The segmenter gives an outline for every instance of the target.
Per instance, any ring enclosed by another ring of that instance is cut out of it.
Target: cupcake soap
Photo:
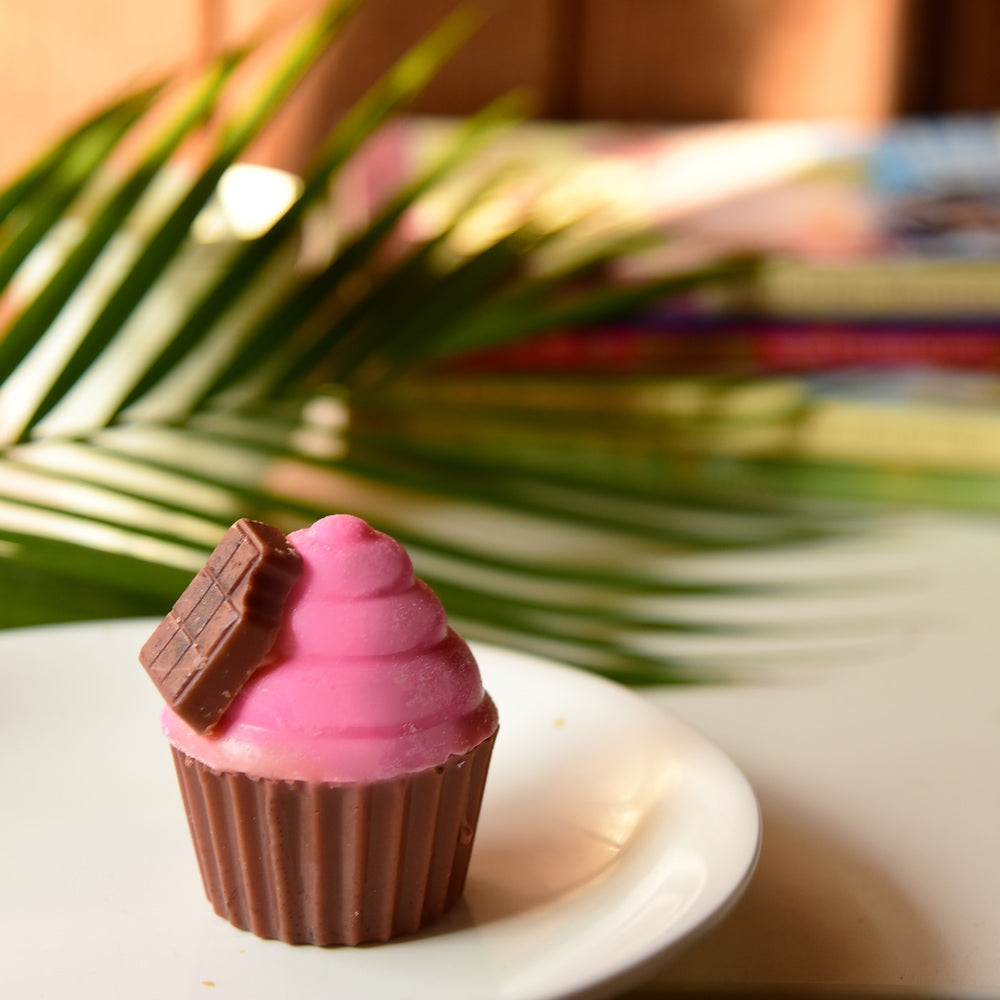
[[[415,577],[409,556],[396,541],[351,515],[332,515],[288,536],[253,521],[238,521],[144,647],[139,657],[167,700],[161,723],[170,743],[206,893],[217,913],[262,937],[325,945],[381,941],[416,930],[440,918],[462,894],[498,721],[471,650],[449,625],[444,610],[430,588]]]

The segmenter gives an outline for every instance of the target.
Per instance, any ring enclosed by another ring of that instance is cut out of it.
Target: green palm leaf
[[[237,65],[238,56],[221,60],[209,69],[192,99],[154,142],[127,179],[111,193],[104,205],[89,222],[85,233],[49,281],[44,292],[32,301],[9,326],[0,345],[0,364],[9,373],[56,319],[97,259],[120,230],[122,220],[132,212],[192,129],[206,119],[213,109],[225,82]],[[85,371],[99,351],[97,334],[92,334],[88,343],[82,344],[52,383],[32,414],[24,422],[25,432],[48,412]]]
[[[803,400],[784,400],[748,413],[744,386],[703,384],[698,407],[669,402],[686,390],[665,385],[662,405],[649,409],[650,386],[493,384],[447,376],[441,360],[558,325],[614,317],[671,292],[748,273],[751,261],[730,261],[623,290],[592,280],[602,266],[650,237],[639,232],[585,238],[574,224],[522,219],[470,251],[456,251],[454,236],[503,180],[506,167],[470,194],[438,230],[413,244],[399,239],[405,217],[519,112],[517,99],[503,99],[456,128],[449,144],[317,266],[299,260],[303,228],[343,169],[382,125],[410,102],[467,35],[473,22],[462,10],[423,40],[335,125],[283,210],[259,236],[202,244],[196,230],[227,173],[359,4],[330,4],[290,45],[252,99],[221,125],[206,165],[172,194],[174,152],[220,108],[245,53],[228,53],[208,68],[121,177],[107,163],[112,153],[162,100],[159,86],[123,100],[82,125],[0,193],[0,302],[8,319],[0,339],[0,626],[164,612],[232,520],[248,514],[290,529],[333,510],[352,510],[400,538],[468,635],[521,645],[631,682],[716,677],[720,658],[696,644],[789,633],[777,623],[742,622],[726,609],[793,589],[761,578],[737,583],[711,568],[711,558],[815,544],[858,526],[841,512],[779,500],[752,463],[732,461],[746,435],[791,427]],[[53,258],[43,279],[24,277],[33,254]],[[811,634],[838,625],[820,620],[804,629]],[[82,233],[64,246],[66,223]],[[689,572],[696,556],[708,571]],[[691,613],[691,600],[713,613]]]

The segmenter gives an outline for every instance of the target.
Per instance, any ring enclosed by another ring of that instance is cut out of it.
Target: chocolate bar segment
[[[249,519],[240,519],[226,533],[205,564],[143,646],[139,659],[169,706],[197,732],[206,733],[218,722],[248,678],[266,659],[281,626],[285,601],[303,569],[300,555],[277,528]]]

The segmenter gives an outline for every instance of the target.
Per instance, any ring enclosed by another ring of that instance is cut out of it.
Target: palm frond
[[[359,4],[333,2],[294,39],[248,102],[216,122],[246,53],[229,52],[207,68],[123,173],[109,164],[125,138],[161,104],[163,86],[143,91],[92,117],[0,193],[0,397],[0,626],[164,612],[230,522],[248,514],[290,529],[334,510],[351,510],[401,538],[464,632],[542,652],[632,682],[716,677],[719,665],[756,657],[698,651],[698,642],[758,640],[790,633],[782,623],[740,620],[733,602],[831,591],[834,582],[820,574],[813,588],[757,577],[737,582],[711,569],[713,557],[819,545],[859,526],[839,510],[793,503],[762,487],[752,464],[736,461],[753,435],[782,433],[804,404],[778,393],[755,412],[741,386],[562,385],[494,384],[445,374],[442,359],[556,326],[615,316],[680,290],[746,275],[753,261],[726,261],[622,290],[600,282],[604,265],[650,238],[645,232],[582,234],[578,220],[517,219],[470,249],[456,239],[507,169],[475,188],[436,231],[407,242],[399,233],[409,215],[523,110],[509,97],[475,115],[357,231],[344,233],[319,263],[301,254],[303,232],[343,170],[386,122],[409,104],[471,31],[475,19],[461,10],[423,40],[337,123],[268,226],[255,236],[203,242],[198,230],[239,158]],[[214,146],[200,170],[179,176],[174,154],[210,120]],[[837,633],[838,623],[818,621],[805,631]]]
[[[89,219],[84,233],[49,280],[43,294],[38,295],[9,325],[0,344],[0,366],[7,365],[6,375],[40,339],[66,306],[72,295],[112,240],[120,233],[122,222],[136,207],[184,140],[213,110],[226,80],[239,63],[239,54],[218,60],[204,75],[204,80],[174,120],[157,136],[131,173],[107,198],[104,205]],[[30,414],[26,414],[21,433],[26,433],[56,404],[87,369],[99,351],[99,337],[95,334],[69,359]]]
[[[343,284],[360,275],[371,275],[372,280],[379,280],[373,260],[388,241],[408,209],[482,143],[519,116],[519,101],[505,97],[466,121],[436,159],[394,195],[362,231],[352,234],[327,265],[315,273],[302,276],[291,290],[241,335],[227,363],[192,403],[192,409],[203,409],[215,396],[243,380],[263,375],[270,396],[316,378],[331,354],[343,353],[350,331],[357,329],[362,317],[389,299],[395,299],[394,291],[385,287],[353,301],[343,295]],[[405,281],[406,267],[398,266],[380,279],[397,287]],[[272,347],[288,337],[280,358],[276,358]],[[421,248],[424,252],[436,241],[430,240]],[[392,327],[385,322],[379,327],[386,332]]]
[[[301,192],[263,236],[240,247],[222,275],[181,322],[170,340],[156,356],[149,360],[146,372],[139,378],[121,403],[118,412],[123,411],[176,369],[214,328],[217,322],[282,249],[296,239],[304,213],[326,193],[330,182],[337,172],[388,117],[415,97],[433,77],[436,71],[467,35],[470,27],[467,17],[461,12],[446,21],[386,74],[340,121],[321,148],[308,172]]]

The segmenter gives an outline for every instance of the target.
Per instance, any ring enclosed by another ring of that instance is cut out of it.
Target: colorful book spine
[[[694,321],[674,327],[626,323],[589,328],[555,330],[533,338],[463,355],[451,363],[454,371],[475,372],[613,374],[691,373],[720,374],[811,372],[848,368],[895,368],[926,367],[954,370],[1000,372],[1000,320],[961,324],[926,325],[855,323],[709,323]]]

